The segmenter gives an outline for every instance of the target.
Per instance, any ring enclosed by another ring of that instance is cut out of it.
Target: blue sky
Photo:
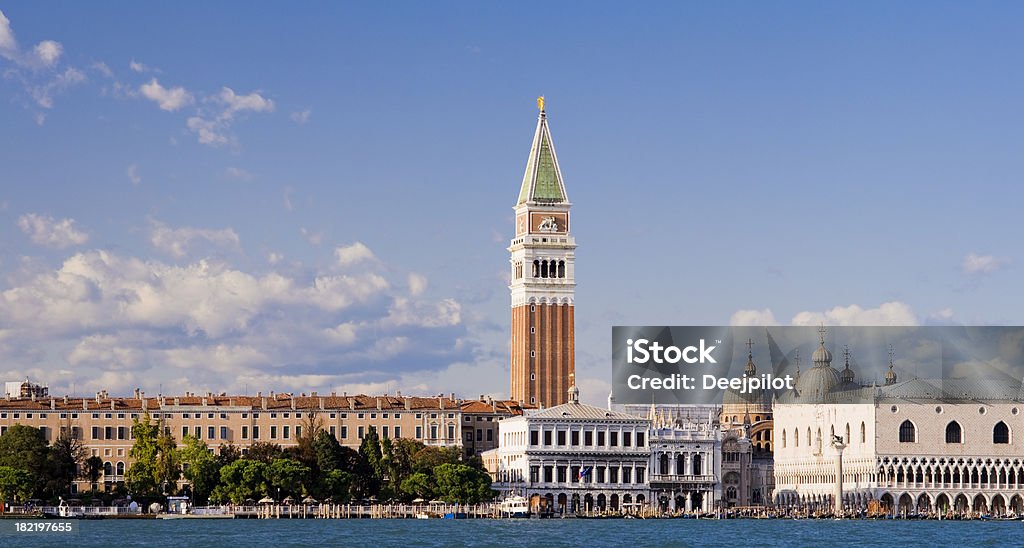
[[[601,402],[608,390],[611,325],[767,323],[911,323],[1020,324],[1024,300],[1019,290],[1021,178],[1024,140],[1024,39],[1017,30],[1024,8],[1010,3],[641,3],[318,3],[300,4],[185,3],[161,5],[4,2],[0,9],[0,375],[47,381],[56,393],[191,391],[393,391],[507,396],[507,244],[512,232],[512,211],[536,119],[534,98],[542,93],[571,200],[577,241],[577,365],[585,400]]]

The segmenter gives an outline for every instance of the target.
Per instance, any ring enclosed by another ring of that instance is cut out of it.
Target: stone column
[[[841,438],[835,437],[832,444],[835,449],[837,454],[836,463],[836,481],[834,493],[834,515],[840,517],[844,515],[843,500],[843,451],[846,447]]]

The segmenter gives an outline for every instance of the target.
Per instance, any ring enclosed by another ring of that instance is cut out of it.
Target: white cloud
[[[9,20],[4,14],[2,10],[0,10],[0,54],[9,59],[10,59],[11,52],[16,52],[17,48],[17,43]]]
[[[244,111],[263,112],[272,112],[275,106],[273,101],[265,98],[256,91],[246,95],[237,95],[231,88],[224,86],[216,98],[220,102],[226,107],[219,117],[224,118],[231,118],[235,113]]]
[[[88,234],[76,228],[74,220],[69,218],[57,220],[50,216],[44,216],[33,213],[22,215],[18,220],[18,226],[28,235],[33,243],[56,248],[62,248],[86,243],[89,238]]]
[[[253,175],[249,172],[243,169],[236,167],[232,167],[225,168],[225,175],[230,178],[237,179],[245,181],[250,181],[253,179]]]
[[[177,258],[181,258],[187,255],[191,244],[196,240],[204,240],[220,247],[237,248],[241,242],[237,233],[232,228],[218,229],[201,229],[187,226],[178,228],[172,228],[158,221],[151,221],[151,227],[150,242],[157,248]]]
[[[311,109],[305,109],[305,110],[293,112],[290,115],[290,119],[294,122],[301,125],[307,123],[311,114]]]
[[[271,252],[267,254],[267,262],[271,265],[275,265],[281,262],[284,258],[283,254],[275,252]]]
[[[428,281],[426,277],[420,274],[412,272],[408,276],[408,282],[410,294],[413,296],[419,296],[427,289]]]
[[[129,64],[129,68],[134,72],[139,73],[144,73],[149,72],[158,73],[162,72],[160,70],[149,66],[141,62],[132,59]]]
[[[50,40],[44,40],[36,45],[33,50],[35,55],[41,62],[44,66],[49,67],[55,65],[63,52],[63,48],[60,43]]]
[[[133,185],[137,185],[141,183],[141,177],[138,172],[138,166],[135,164],[130,164],[126,170],[126,174]]]
[[[920,324],[920,320],[910,307],[905,303],[894,301],[881,304],[875,308],[866,309],[858,305],[838,306],[823,312],[803,311],[796,314],[790,324],[797,326],[816,326],[820,324],[836,326],[915,326]],[[730,319],[730,326],[763,326],[780,325],[770,308],[760,310],[752,309],[740,310],[734,313]],[[948,313],[951,318],[952,310],[940,311],[940,315]]]
[[[962,268],[964,273],[969,275],[984,274],[990,274],[1001,269],[1009,264],[1009,259],[998,257],[991,255],[979,255],[972,252],[965,257],[962,263]]]
[[[337,247],[335,250],[335,256],[339,265],[344,266],[350,266],[365,261],[377,259],[372,251],[362,243],[358,241],[348,246]]]
[[[58,94],[74,86],[82,83],[86,81],[86,77],[84,73],[75,68],[69,67],[62,72],[57,74],[44,83],[36,85],[29,85],[29,92],[35,101],[40,107],[48,109],[53,107],[54,102],[53,98]]]
[[[220,146],[228,143],[229,139],[222,131],[223,126],[215,121],[208,120],[198,116],[194,116],[187,119],[187,127],[196,134],[200,144],[205,144],[213,146]]]
[[[194,96],[184,88],[179,86],[171,88],[167,88],[161,85],[156,78],[152,78],[149,82],[140,86],[139,91],[144,97],[158,104],[159,108],[166,111],[175,111],[194,102]]]
[[[401,287],[394,287],[378,273],[367,270],[352,275],[320,274],[306,281],[273,272],[255,276],[220,262],[203,260],[180,266],[95,250],[70,255],[56,270],[39,263],[0,294],[0,354],[8,361],[18,361],[20,370],[50,384],[52,392],[68,391],[71,384],[91,390],[107,389],[123,395],[138,385],[151,394],[209,390],[253,393],[257,390],[330,391],[333,387],[403,380],[403,388],[415,379],[428,378],[451,363],[467,363],[473,351],[461,338],[463,330],[457,301],[425,302],[399,296]],[[377,262],[374,269],[388,270]]]
[[[751,309],[745,310],[740,310],[736,312],[731,316],[729,324],[733,326],[772,326],[779,325],[771,310],[766,308],[762,310]]]
[[[5,15],[0,9],[0,56],[20,65],[34,69],[47,69],[56,65],[63,52],[63,46],[58,42],[51,40],[43,40],[38,43],[28,52],[22,51],[18,44],[9,19]]]
[[[865,309],[855,304],[844,307],[838,306],[823,312],[803,311],[794,316],[791,324],[799,326],[812,326],[822,324],[837,326],[914,326],[920,323],[918,318],[907,304],[896,301],[881,304],[877,308]]]

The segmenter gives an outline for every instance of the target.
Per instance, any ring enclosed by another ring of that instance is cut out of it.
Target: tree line
[[[187,495],[197,504],[242,504],[268,497],[279,502],[289,497],[298,502],[308,497],[325,502],[443,500],[450,503],[475,503],[494,499],[491,481],[478,457],[463,458],[459,447],[428,447],[416,440],[380,438],[371,425],[357,450],[341,445],[312,413],[306,416],[296,446],[286,448],[263,441],[249,446],[244,454],[235,444],[221,444],[216,454],[200,439],[185,435],[180,446],[168,428],[145,413],[132,424],[133,445],[128,454],[133,461],[117,491],[139,502],[158,501],[169,495]],[[16,424],[0,437],[0,499],[23,501],[33,497],[53,501],[70,493],[71,484],[77,479],[87,479],[95,486],[104,467],[99,457],[88,457],[88,447],[66,434],[67,429],[49,446],[39,428]]]

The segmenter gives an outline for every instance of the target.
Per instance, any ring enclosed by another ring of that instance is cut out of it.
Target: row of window
[[[946,425],[945,432],[945,442],[948,444],[958,444],[963,443],[964,436],[962,426],[956,421],[951,421]],[[991,439],[993,444],[1009,444],[1011,435],[1010,429],[1004,421],[999,421],[993,426]],[[917,429],[913,422],[906,420],[900,425],[899,432],[899,441],[902,443],[917,443]]]
[[[181,426],[181,437],[191,435],[197,439],[214,440],[232,440],[231,429],[227,426],[207,426],[204,433],[204,428],[200,426]],[[116,427],[106,427],[92,426],[90,440],[133,440],[130,428],[122,426]],[[269,430],[269,439],[291,439],[293,432],[296,439],[302,436],[302,425],[295,425],[293,431],[291,425],[283,425],[279,432],[278,425],[270,425]],[[382,438],[400,438],[402,430],[400,425],[383,425],[377,431]],[[428,439],[438,439],[439,429],[438,425],[430,425]],[[250,440],[250,426],[242,425],[240,440]],[[70,436],[75,439],[83,439],[80,427],[72,426]],[[254,424],[251,428],[252,440],[260,439],[260,426]],[[43,426],[39,428],[45,440],[52,441],[49,427]],[[454,425],[447,425],[447,439],[454,439],[456,435]],[[348,439],[349,434],[348,426],[340,426],[340,439]],[[415,439],[423,439],[424,427],[417,425],[415,429]],[[363,439],[367,431],[365,426],[357,426],[357,439]],[[331,435],[337,437],[338,427],[331,425],[329,429]],[[493,441],[493,430],[486,430],[487,441]],[[483,430],[476,429],[477,441],[482,441]],[[7,432],[9,426],[0,426],[0,436]],[[471,441],[471,432],[467,432],[467,441]],[[170,427],[165,427],[166,432],[170,433]],[[62,434],[66,427],[61,427]]]
[[[546,466],[530,466],[530,481],[534,483],[541,481],[548,483],[604,483],[621,484],[644,483],[646,470],[643,466],[634,468],[626,467],[591,466],[592,467],[544,465]]]
[[[19,412],[0,412],[0,420],[11,418],[16,419],[47,419],[50,414],[46,412],[40,412],[36,413],[30,412],[23,413]],[[367,414],[374,420],[380,414],[382,419],[401,419],[402,412],[387,413],[370,413],[360,412],[356,414],[358,419],[364,419]],[[140,417],[140,413],[116,413],[116,419],[136,419]],[[203,418],[204,413],[187,413],[180,413],[180,419],[199,419]],[[92,419],[100,419],[102,414],[103,419],[113,419],[115,413],[90,413]],[[151,413],[151,418],[175,418],[177,413],[158,413]],[[61,419],[79,419],[80,413],[73,413],[61,412],[59,415]],[[207,419],[214,419],[217,414],[220,419],[228,419],[228,413],[211,413],[205,413]],[[291,418],[292,412],[269,412],[270,418],[278,418],[279,414],[286,418]],[[301,418],[304,412],[294,411],[295,418]],[[422,419],[425,413],[415,413],[415,419]],[[436,419],[440,413],[429,413],[429,418]],[[242,412],[240,418],[249,419],[249,413]],[[260,418],[260,412],[254,412],[251,417],[255,419]],[[330,413],[330,419],[337,419],[339,413]],[[455,418],[455,413],[446,413],[448,419]],[[342,419],[348,418],[348,413],[340,413]],[[477,417],[477,421],[482,421],[485,417]],[[494,417],[486,417],[486,420],[491,421]],[[470,421],[472,417],[466,416],[466,421]]]
[[[634,438],[633,432],[620,432],[611,431],[611,432],[587,430],[582,431],[582,445],[581,442],[581,430],[546,430],[542,432],[537,430],[530,430],[530,446],[537,446],[568,446],[619,447],[621,438],[621,447],[631,447],[635,441],[636,447],[643,447],[645,443],[645,433],[636,431]],[[543,438],[543,444],[541,444],[541,438]]]

